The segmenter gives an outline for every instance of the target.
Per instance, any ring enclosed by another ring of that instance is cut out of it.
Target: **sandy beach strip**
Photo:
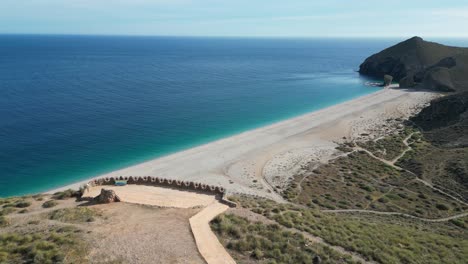
[[[282,199],[271,189],[280,187],[286,183],[288,177],[304,163],[312,161],[325,162],[336,154],[336,143],[346,139],[359,139],[364,135],[370,137],[376,137],[381,136],[388,132],[385,128],[390,119],[405,119],[417,112],[432,99],[440,95],[434,92],[397,89],[383,89],[374,93],[339,104],[303,115],[206,144],[173,154],[155,159],[101,175],[96,177],[137,176],[151,176],[193,181],[214,185],[224,186],[230,193],[242,193],[253,194],[278,199]],[[77,189],[92,179],[82,181],[49,192],[54,192],[70,188]]]

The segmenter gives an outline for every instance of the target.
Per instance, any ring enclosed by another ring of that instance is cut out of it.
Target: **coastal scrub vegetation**
[[[465,205],[451,199],[416,180],[415,176],[407,172],[398,170],[380,161],[361,151],[351,153],[346,157],[341,157],[304,174],[297,175],[289,186],[283,193],[283,197],[290,201],[310,207],[330,210],[341,209],[361,209],[405,213],[420,217],[436,218],[450,216],[461,212],[466,209]]]
[[[310,241],[301,234],[289,231],[277,224],[266,224],[259,222],[251,222],[244,218],[230,214],[217,216],[211,223],[211,227],[218,236],[223,244],[229,251],[232,256],[240,263],[312,263],[315,258],[320,258],[323,263],[354,263],[349,256],[344,256],[326,246],[315,244]]]
[[[43,208],[51,208],[56,206],[57,205],[59,204],[57,202],[53,200],[50,200],[45,202],[42,205]]]
[[[418,130],[408,126],[403,129],[397,131],[392,135],[386,136],[374,141],[375,140],[371,140],[362,142],[357,142],[357,145],[371,152],[376,156],[388,160],[392,160],[402,153],[406,149],[406,145],[403,143],[404,139],[417,131]]]
[[[467,217],[461,218],[457,220],[443,223],[432,223],[395,216],[383,216],[367,214],[345,214],[325,213],[315,209],[305,208],[292,204],[278,204],[270,200],[237,196],[230,198],[242,206],[275,221],[282,226],[289,228],[294,228],[322,238],[330,244],[340,246],[350,251],[356,252],[368,259],[382,263],[462,263],[467,256],[468,240],[466,225]]]
[[[4,227],[8,225],[9,225],[9,220],[4,216],[0,215],[0,227]]]
[[[31,202],[26,200],[30,197],[25,197],[27,196],[23,197],[19,197],[5,198],[0,199],[0,204],[1,208],[5,209],[10,208],[26,208],[30,206],[31,204]]]
[[[96,209],[85,207],[74,207],[70,208],[59,209],[52,211],[49,215],[49,219],[54,220],[70,223],[74,223],[93,222],[96,218],[101,216],[101,213]]]
[[[79,198],[83,195],[82,194],[81,190],[76,190],[68,189],[68,190],[57,192],[53,194],[52,198],[58,200],[62,200],[72,198]]]
[[[72,227],[65,228],[53,228],[50,230],[43,230],[23,233],[21,232],[12,232],[0,234],[0,263],[39,263],[43,264],[54,263],[83,263],[83,257],[87,249],[80,240],[80,230]]]
[[[443,147],[439,147],[426,140],[424,135],[420,135],[411,139],[410,145],[412,149],[406,153],[397,163],[397,165],[411,171],[443,190],[463,200],[468,200],[468,147],[455,147],[451,148]]]

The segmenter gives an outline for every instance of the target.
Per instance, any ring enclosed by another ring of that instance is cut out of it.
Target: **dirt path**
[[[216,236],[212,231],[209,225],[209,222],[218,215],[226,211],[229,207],[225,205],[218,202],[214,202],[206,207],[196,215],[190,218],[190,224],[198,249],[200,253],[208,264],[221,264],[225,263],[227,264],[236,263],[232,257],[228,253],[219,241]]]
[[[403,140],[403,144],[407,147],[403,152],[392,160],[391,163],[394,164],[409,151],[413,149],[412,148],[408,143],[408,140],[416,133],[414,132],[409,135]]]
[[[355,150],[362,151],[366,152],[369,155],[373,158],[378,160],[400,171],[405,171],[415,176],[415,180],[416,180],[422,183],[428,187],[456,201],[465,205],[468,205],[465,201],[463,201],[452,195],[434,186],[428,182],[420,178],[419,176],[412,172],[396,165],[395,164],[398,160],[400,156],[393,160],[394,161],[389,161],[378,157],[376,156],[371,152],[361,147],[354,147]],[[408,145],[406,145],[410,148],[404,151],[404,153],[413,149]]]

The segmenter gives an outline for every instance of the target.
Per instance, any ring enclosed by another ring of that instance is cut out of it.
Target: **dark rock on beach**
[[[388,86],[392,84],[393,77],[390,75],[386,74],[385,76],[384,74],[384,87]]]

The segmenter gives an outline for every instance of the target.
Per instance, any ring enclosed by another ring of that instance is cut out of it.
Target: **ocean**
[[[0,35],[0,197],[30,194],[44,191],[185,149],[336,104],[377,91],[379,88],[366,86],[367,79],[355,72],[366,57],[396,42],[391,39],[372,40],[360,39],[288,39],[152,37],[14,35]]]

